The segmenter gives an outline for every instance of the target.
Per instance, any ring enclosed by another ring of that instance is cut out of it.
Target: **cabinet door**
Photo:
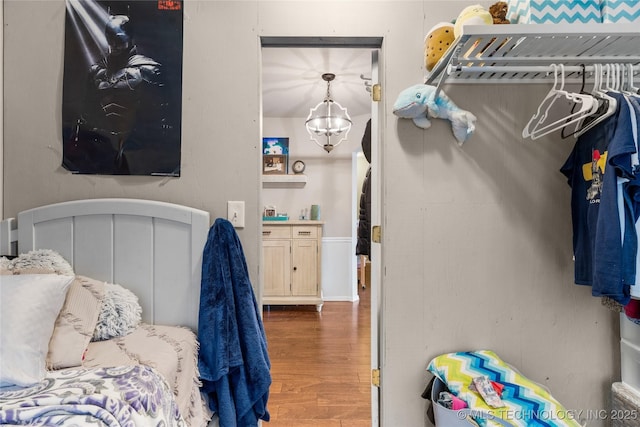
[[[291,240],[263,240],[263,253],[265,270],[264,273],[264,296],[289,296],[291,285]]]
[[[295,296],[314,296],[318,295],[318,245],[317,240],[294,239],[293,241],[292,256],[292,275],[291,280],[292,286],[291,293]]]

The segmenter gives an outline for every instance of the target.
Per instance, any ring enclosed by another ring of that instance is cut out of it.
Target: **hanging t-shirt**
[[[623,167],[618,169],[617,178],[617,182],[618,186],[617,191],[618,211],[622,236],[622,254],[623,276],[623,284],[629,286],[631,297],[636,283],[636,272],[639,271],[637,267],[638,257],[638,235],[636,227],[636,207],[632,197],[633,185],[630,185],[631,182],[636,182],[640,177],[637,173],[640,163],[638,155],[638,139],[639,121],[638,108],[640,105],[634,105],[631,95],[625,94],[624,97],[629,111],[630,123],[630,130],[635,151],[628,156],[624,156]],[[618,157],[621,161],[623,156]]]
[[[575,284],[591,285],[593,296],[607,296],[623,304],[629,301],[629,286],[623,284],[623,277],[628,277],[628,273],[623,270],[622,255],[622,235],[618,213],[616,168],[625,169],[631,162],[629,155],[635,152],[635,146],[630,130],[629,108],[622,94],[609,94],[617,100],[616,112],[579,137],[569,157],[561,169],[572,189],[571,202],[573,237]]]
[[[640,235],[640,165],[636,154],[636,158],[631,162],[634,169],[634,175],[625,186],[625,197],[627,202],[631,204],[634,219],[636,236]],[[636,266],[636,279],[630,290],[631,297],[640,298],[640,275],[637,274],[640,272],[640,253],[636,250],[635,258]],[[636,124],[636,131],[640,131],[640,101],[637,97],[629,96],[628,98],[635,112]],[[636,133],[636,148],[640,142]]]

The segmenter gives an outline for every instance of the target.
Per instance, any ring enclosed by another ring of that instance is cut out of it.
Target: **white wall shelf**
[[[282,175],[262,175],[262,180],[263,188],[301,188],[305,186],[307,182],[307,176],[303,174],[284,174]]]
[[[464,32],[451,46],[426,78],[426,84],[441,86],[444,82],[473,83],[526,83],[553,82],[552,64],[564,64],[567,82],[581,81],[583,67],[590,72],[592,64],[604,64],[613,63],[634,65],[634,74],[638,74],[640,61],[640,31],[637,24],[595,24],[521,24],[464,26]]]

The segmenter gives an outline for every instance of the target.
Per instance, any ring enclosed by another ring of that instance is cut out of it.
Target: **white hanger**
[[[570,124],[575,123],[592,114],[597,110],[598,104],[592,96],[584,94],[568,92],[564,90],[564,65],[551,64],[554,70],[554,85],[539,106],[537,111],[524,128],[522,134],[524,138],[529,137],[533,140],[560,129]],[[550,123],[544,124],[549,114],[551,108],[559,99],[564,99],[569,102],[573,102],[581,108]],[[558,67],[560,70],[560,87],[558,87]]]
[[[557,87],[558,83],[557,66],[558,65],[554,64],[549,65],[554,69],[554,83],[552,87],[545,97],[540,103],[536,112],[531,118],[525,126],[521,135],[525,138],[530,137],[532,130],[536,125],[537,121],[543,121],[546,119],[549,108],[551,107],[559,95]],[[541,110],[546,106],[544,112]]]
[[[630,91],[636,93],[640,92],[640,88],[636,87],[634,84],[634,67],[632,64],[628,64],[629,72]]]
[[[630,95],[629,88],[628,76],[625,65],[620,64],[615,64],[617,68],[618,78],[619,76],[620,84],[619,91],[625,95],[626,96]]]
[[[627,82],[627,87],[626,89],[629,94],[633,95],[637,95],[640,88],[636,87],[634,84],[634,69],[633,64],[628,63],[630,64],[626,64]]]

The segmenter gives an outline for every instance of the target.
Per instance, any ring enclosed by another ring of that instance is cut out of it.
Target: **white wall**
[[[324,301],[357,301],[359,298],[357,291],[357,283],[355,277],[357,259],[354,254],[352,241],[352,237],[330,237],[323,238],[321,260],[322,276],[322,295]]]
[[[40,204],[89,197],[141,197],[186,204],[211,211],[213,217],[226,213],[226,200],[247,201],[247,226],[240,234],[253,281],[260,278],[260,163],[259,36],[382,36],[382,172],[383,177],[382,310],[382,426],[424,426],[426,402],[419,397],[429,377],[424,370],[429,360],[442,352],[491,348],[526,375],[548,386],[570,410],[608,409],[610,383],[620,379],[617,318],[590,295],[590,289],[573,285],[568,185],[558,172],[572,145],[554,134],[534,142],[521,140],[520,132],[547,88],[534,85],[445,86],[445,91],[461,106],[478,115],[478,131],[461,150],[456,146],[447,122],[438,121],[426,132],[391,114],[391,107],[399,91],[424,79],[422,47],[424,35],[436,22],[452,20],[470,1],[196,1],[185,2],[183,117],[183,176],[178,178],[72,176],[60,168],[60,118],[64,8],[63,0],[5,1],[4,50],[4,203],[7,216]],[[600,420],[591,420],[590,427],[606,424]],[[342,13],[326,14],[334,7]]]
[[[4,160],[3,156],[4,146],[4,129],[3,120],[0,123],[0,217],[3,213],[3,203],[4,198],[3,196],[4,190],[3,168]],[[4,0],[0,0],[0,23],[4,28],[4,12],[3,14],[4,6]],[[0,111],[3,106],[4,95],[3,97],[3,84],[0,88]],[[3,66],[0,66],[0,81],[3,81]],[[0,33],[0,45],[3,45],[3,35],[4,34]]]
[[[275,136],[289,137],[290,150],[289,167],[297,159],[304,160],[306,167],[304,173],[309,180],[303,188],[264,188],[262,194],[264,205],[275,205],[279,211],[288,213],[290,218],[297,219],[301,210],[305,208],[309,211],[312,204],[318,204],[321,208],[321,219],[326,222],[323,229],[323,237],[351,237],[351,211],[353,201],[351,191],[351,156],[360,146],[366,123],[370,116],[352,117],[354,123],[346,139],[330,153],[326,153],[323,149],[310,140],[304,125],[305,118],[263,118],[263,132],[265,136]]]

